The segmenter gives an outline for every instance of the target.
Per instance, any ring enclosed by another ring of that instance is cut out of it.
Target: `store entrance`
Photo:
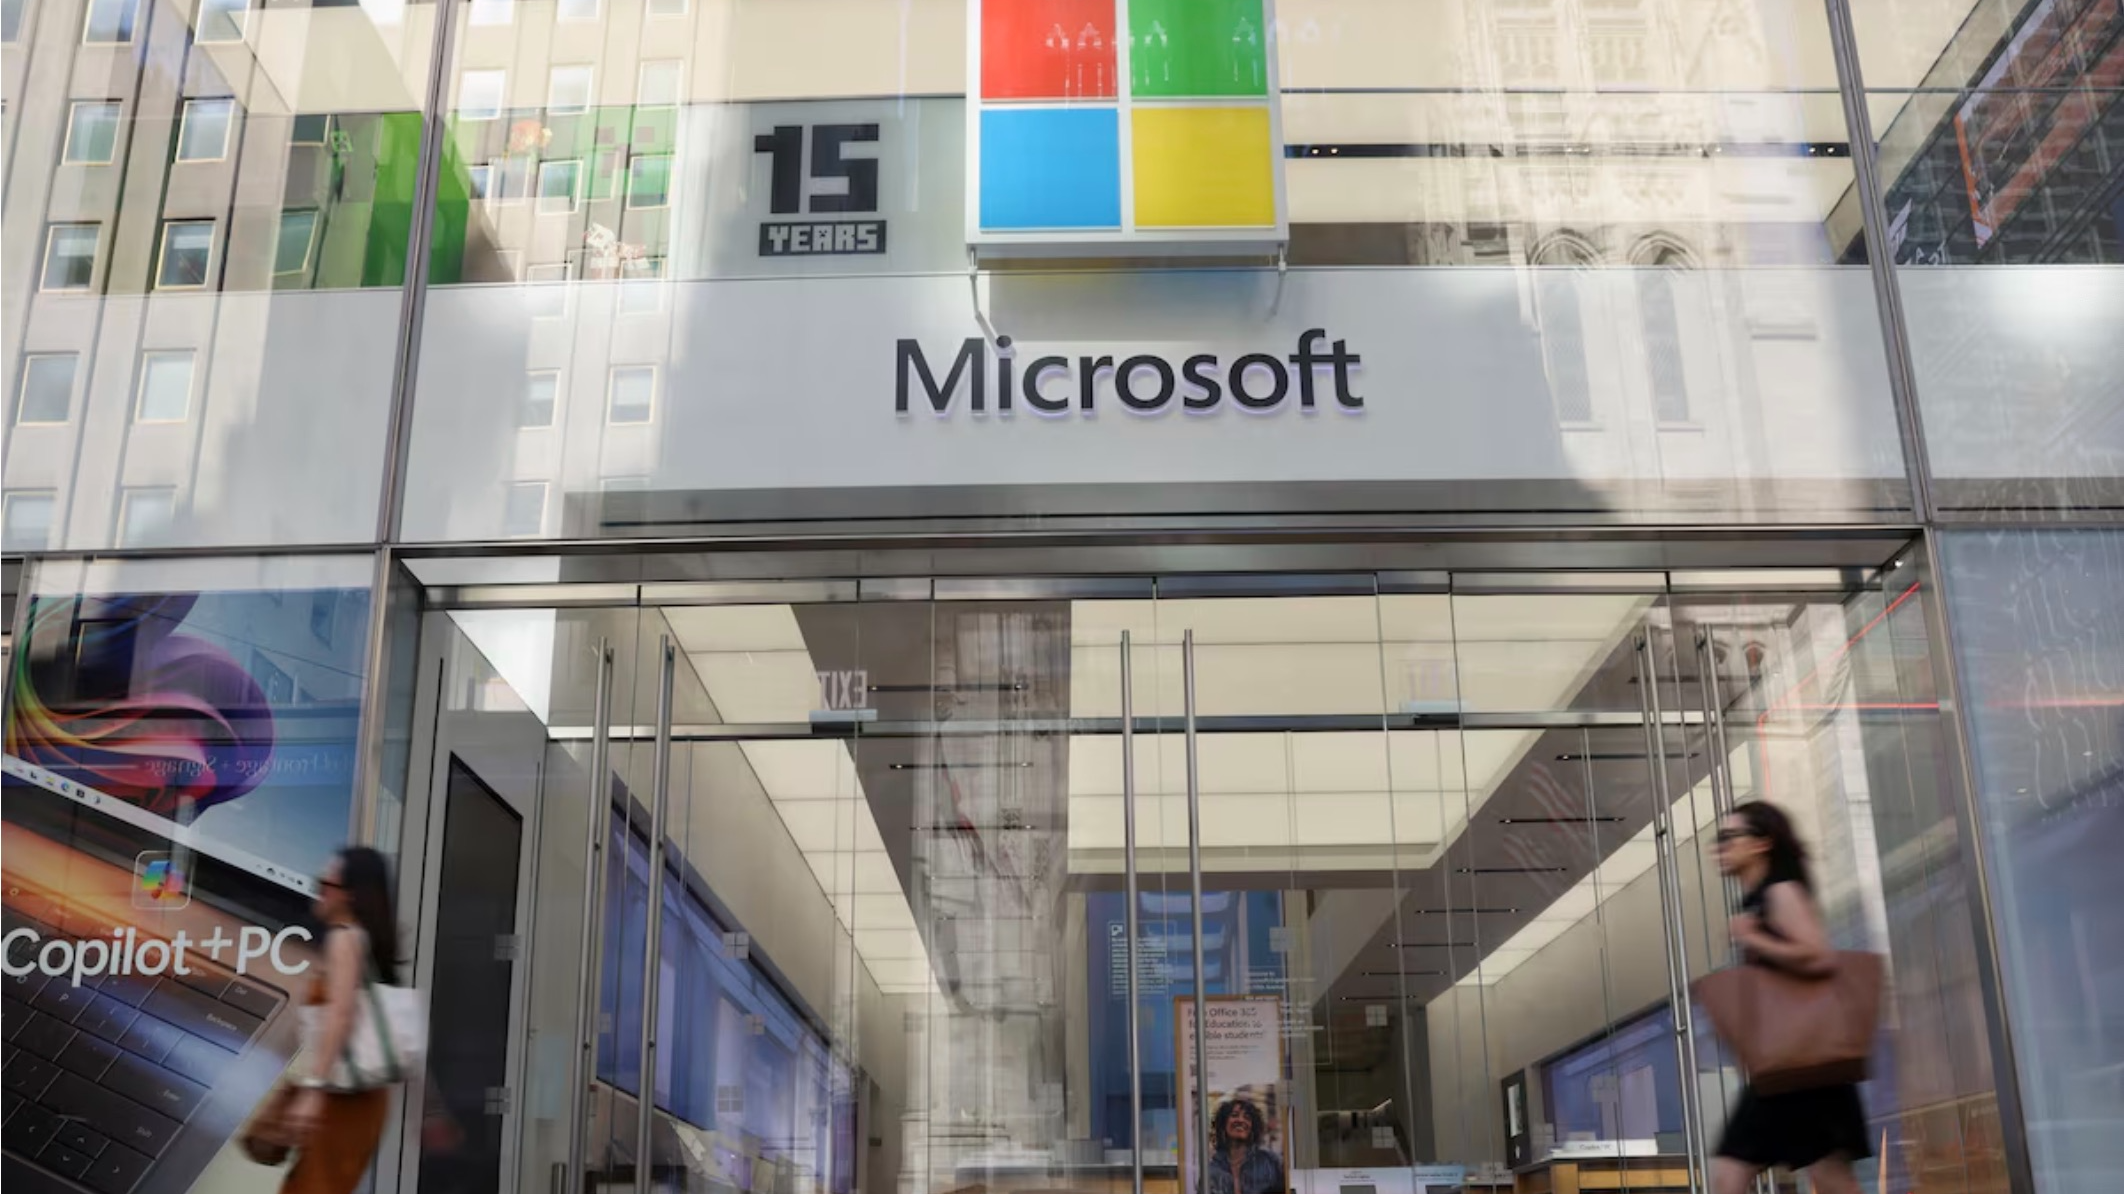
[[[1731,960],[1729,892],[1710,855],[1720,811],[1760,798],[1785,808],[1814,850],[1820,894],[1840,944],[1885,951],[1923,905],[1942,744],[1916,572],[1892,558],[1878,568],[1752,572],[1191,574],[724,582],[452,590],[427,617],[424,656],[442,700],[542,729],[521,747],[544,779],[523,973],[527,1042],[512,1060],[509,1189],[733,1189],[755,1194],[1142,1192],[1404,1194],[1600,1186],[1696,1192],[1740,1078],[1689,1008],[1688,981]],[[1892,1061],[1869,1095],[1879,1129],[1907,1140],[1943,1115],[1958,1134],[1985,1112],[1897,1085]],[[1904,951],[1899,976],[1939,987],[1937,952]],[[638,1092],[653,1082],[658,1115],[637,1116]]]

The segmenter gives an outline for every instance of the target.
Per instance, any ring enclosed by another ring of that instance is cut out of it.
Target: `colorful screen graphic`
[[[24,638],[15,655],[5,730],[5,753],[22,762],[299,874],[313,873],[348,837],[370,596],[366,589],[40,596],[32,598]],[[188,886],[183,856],[165,855],[136,860],[134,899],[154,906],[183,899]]]
[[[972,6],[978,87],[970,136],[976,147],[972,240],[989,243],[1087,243],[1156,245],[1189,239],[1281,240],[1281,160],[1272,51],[1273,18],[1265,0],[980,0]]]

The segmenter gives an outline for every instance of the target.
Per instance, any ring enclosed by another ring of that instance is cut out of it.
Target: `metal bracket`
[[[1271,316],[1279,313],[1288,274],[1288,243],[1286,242],[1277,246],[1276,259],[1277,280],[1269,310]]]
[[[979,288],[979,260],[977,250],[969,246],[967,253],[967,275],[972,309],[975,318],[989,344],[993,346],[998,339],[998,334],[983,308]]]

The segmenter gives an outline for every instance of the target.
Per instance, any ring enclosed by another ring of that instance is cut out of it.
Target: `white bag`
[[[337,1092],[358,1092],[408,1081],[422,1072],[427,1046],[427,1008],[422,992],[410,987],[395,987],[365,981],[347,1041],[326,1076],[325,1088]],[[313,1046],[323,1029],[324,1006],[315,1005],[302,1008],[304,1041]]]

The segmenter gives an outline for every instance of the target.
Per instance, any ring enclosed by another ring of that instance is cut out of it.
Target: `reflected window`
[[[312,250],[319,214],[316,210],[297,210],[281,212],[276,245],[274,272],[278,274],[302,274],[309,269]]]
[[[136,419],[141,422],[180,422],[187,419],[194,372],[194,354],[188,350],[150,352],[144,355],[136,404]]]
[[[122,105],[116,101],[79,101],[71,106],[63,161],[75,164],[109,164],[114,160],[116,143],[122,116]]]
[[[524,281],[535,284],[529,289],[526,305],[531,318],[559,318],[565,316],[570,288],[563,284],[569,281],[568,265],[563,263],[531,265],[524,270]]]
[[[1648,376],[1657,420],[1662,423],[1686,423],[1691,419],[1676,293],[1677,271],[1685,262],[1674,250],[1662,250],[1652,269],[1642,271],[1636,279]]]
[[[227,156],[230,131],[233,120],[234,101],[226,98],[188,100],[184,105],[178,141],[177,160],[188,162],[221,160]]]
[[[322,145],[326,143],[330,130],[331,116],[325,113],[297,114],[291,122],[290,145]]]
[[[176,494],[172,487],[126,489],[122,495],[119,519],[119,545],[126,547],[153,546],[167,541],[174,523]]]
[[[491,185],[494,169],[491,163],[468,166],[466,176],[468,197],[474,201],[486,201],[492,197]]]
[[[557,114],[581,113],[591,105],[593,90],[593,69],[588,65],[554,66],[549,76],[548,111]]]
[[[138,0],[90,0],[85,17],[83,42],[93,44],[123,43],[132,41],[137,16]]]
[[[506,496],[502,533],[510,537],[536,536],[542,532],[548,488],[546,482],[519,482],[511,485]]]
[[[653,209],[665,207],[669,205],[673,157],[669,155],[637,156],[629,162],[629,169],[626,206],[630,209]]]
[[[560,373],[554,369],[527,372],[522,400],[518,408],[518,427],[523,428],[546,428],[553,425],[556,414],[560,380]]]
[[[504,101],[506,86],[506,72],[498,70],[465,71],[460,77],[457,110],[460,119],[466,121],[479,121],[497,119],[500,115]]]
[[[644,61],[640,69],[637,98],[637,107],[672,107],[679,103],[682,87],[682,63],[677,60]]]
[[[577,205],[582,162],[573,160],[540,163],[537,193],[539,211],[547,213],[560,213],[573,212]]]
[[[652,420],[657,377],[657,367],[649,365],[615,366],[611,372],[608,399],[608,422],[614,425],[646,424]]]
[[[89,289],[92,283],[100,230],[97,224],[66,224],[52,226],[48,235],[41,287],[48,291],[76,291]]]
[[[201,0],[197,22],[196,41],[206,44],[236,42],[243,40],[249,0]]]
[[[19,39],[27,0],[0,0],[0,40],[11,44]]]
[[[669,17],[684,16],[689,10],[689,0],[648,0],[647,7],[648,16],[657,17]]]
[[[56,495],[50,491],[18,491],[5,494],[4,523],[4,549],[10,552],[43,550],[50,547],[56,508]]]
[[[495,26],[508,25],[513,21],[514,7],[514,0],[471,0],[469,21],[473,26]]]
[[[1558,422],[1564,424],[1586,424],[1595,420],[1577,278],[1574,272],[1543,271],[1537,283],[1542,351]]]
[[[618,309],[620,314],[646,314],[661,310],[665,264],[663,257],[628,261],[624,265],[618,299]]]
[[[557,18],[564,22],[594,22],[600,18],[600,0],[558,0],[556,11]]]
[[[15,421],[19,424],[64,424],[69,417],[78,361],[77,354],[33,354],[25,358],[19,384]]]
[[[156,282],[157,289],[184,289],[205,287],[210,272],[215,226],[212,221],[173,221],[165,224]]]

